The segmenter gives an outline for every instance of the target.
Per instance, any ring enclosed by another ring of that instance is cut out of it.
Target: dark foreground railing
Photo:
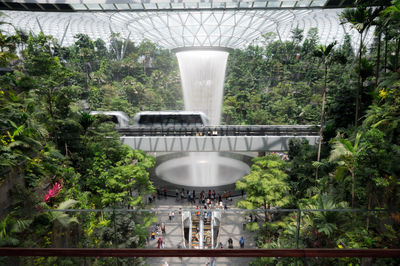
[[[29,257],[33,256],[50,257],[291,257],[295,258],[328,257],[336,258],[351,257],[389,258],[400,257],[400,249],[310,249],[123,249],[101,248],[0,248],[0,256],[8,256]]]

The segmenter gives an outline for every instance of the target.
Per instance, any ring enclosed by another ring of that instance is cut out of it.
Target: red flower
[[[49,199],[56,197],[62,188],[62,185],[60,181],[57,181],[53,186],[44,197],[44,201],[47,203],[51,200]]]

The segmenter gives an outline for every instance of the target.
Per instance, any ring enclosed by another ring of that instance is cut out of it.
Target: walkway
[[[163,239],[165,244],[165,248],[177,248],[177,246],[182,240],[181,217],[176,212],[173,220],[169,222],[168,211],[173,209],[177,210],[180,208],[193,208],[185,198],[185,202],[177,202],[174,197],[169,197],[165,200],[163,196],[160,200],[156,200],[155,208],[166,212],[158,212],[157,215],[158,223],[165,223],[166,227],[166,236],[161,236]],[[249,232],[243,230],[244,217],[240,217],[240,214],[227,212],[222,215],[222,227],[219,241],[223,244],[224,248],[228,248],[228,240],[230,236],[233,240],[233,244],[234,248],[240,248],[239,241],[240,237],[244,235],[246,248],[254,248],[255,246],[253,235]],[[146,261],[148,265],[154,266],[163,265],[166,261],[170,266],[175,265],[186,265],[190,266],[199,265],[205,265],[211,258],[185,258],[147,258]],[[215,265],[228,266],[240,265],[243,266],[248,265],[252,258],[216,258]],[[157,248],[157,239],[149,241],[149,248]],[[242,197],[235,197],[233,203],[228,205],[228,210],[232,207],[236,201]]]

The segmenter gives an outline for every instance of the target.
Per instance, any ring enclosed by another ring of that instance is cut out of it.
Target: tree
[[[353,143],[347,139],[345,139],[340,136],[334,139],[333,146],[329,159],[329,161],[336,161],[338,165],[336,169],[336,173],[337,177],[342,178],[347,170],[351,175],[352,182],[351,197],[351,205],[354,209],[355,189],[355,175],[356,169],[358,165],[358,157],[363,148],[360,144],[361,133],[357,133],[357,134]]]
[[[16,214],[16,212],[10,212],[5,218],[0,221],[0,247],[11,246],[18,246],[20,242],[20,241],[16,236],[17,234],[22,232],[29,227],[29,226],[32,222],[32,220],[27,220],[18,218]]]
[[[355,126],[357,129],[358,124],[360,104],[360,93],[362,89],[361,72],[361,65],[363,45],[363,35],[366,30],[371,26],[374,19],[378,16],[379,12],[377,9],[374,9],[365,5],[360,5],[355,8],[349,8],[344,10],[341,14],[342,23],[350,23],[354,29],[358,31],[360,35],[359,53],[358,62],[358,84],[356,94],[356,99],[355,122]]]
[[[253,159],[253,163],[250,174],[244,177],[243,179],[236,182],[236,189],[245,191],[247,196],[245,200],[242,200],[237,203],[238,207],[244,208],[249,210],[254,209],[261,208],[265,210],[265,219],[268,217],[267,210],[273,207],[281,207],[287,205],[290,201],[291,198],[289,192],[290,188],[288,182],[287,183],[288,176],[285,172],[286,162],[282,160],[278,155],[270,154],[264,157],[258,157]]]
[[[313,212],[303,212],[303,221],[302,232],[305,243],[305,247],[314,248],[319,248],[336,247],[337,245],[335,239],[346,231],[340,226],[338,226],[346,223],[346,214],[329,211],[317,211]],[[316,210],[325,210],[342,209],[347,207],[347,202],[336,202],[332,197],[327,194],[320,194],[314,196],[306,203],[299,206],[301,209]]]
[[[322,60],[324,67],[324,82],[322,94],[322,99],[321,118],[320,122],[319,141],[317,158],[317,162],[320,162],[321,151],[323,136],[322,134],[324,126],[325,120],[325,104],[327,85],[328,73],[328,69],[331,64],[335,61],[345,63],[346,59],[343,55],[335,53],[333,48],[336,44],[336,40],[327,46],[319,46],[317,50],[314,51],[314,55]],[[316,169],[316,181],[318,178],[318,166]]]

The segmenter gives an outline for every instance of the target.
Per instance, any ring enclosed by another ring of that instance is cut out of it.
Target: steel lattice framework
[[[151,40],[162,47],[171,49],[179,47],[218,47],[241,48],[253,43],[263,42],[263,35],[271,32],[275,33],[275,39],[285,41],[291,39],[291,31],[295,28],[303,29],[305,34],[312,28],[317,28],[321,44],[327,44],[335,40],[341,43],[346,33],[352,35],[354,44],[358,43],[359,34],[348,25],[340,24],[339,15],[343,9],[323,8],[330,3],[325,0],[313,1],[309,0],[289,1],[262,1],[244,2],[231,0],[202,2],[198,1],[190,2],[186,1],[154,0],[139,2],[111,0],[70,1],[68,13],[64,10],[53,10],[54,12],[47,12],[39,1],[34,1],[43,11],[14,11],[22,9],[14,8],[11,12],[11,1],[0,2],[0,9],[4,3],[8,7],[1,19],[27,32],[39,33],[41,31],[56,38],[64,45],[72,45],[75,41],[74,36],[78,33],[86,33],[93,39],[101,38],[109,44],[111,33],[118,33],[121,38],[139,42],[145,39]],[[26,9],[33,7],[31,1],[27,0],[19,4]],[[3,30],[12,32],[14,27],[3,25]],[[57,7],[58,0],[46,0],[45,3],[54,2],[53,6]],[[365,44],[371,40],[373,34],[367,34]]]

